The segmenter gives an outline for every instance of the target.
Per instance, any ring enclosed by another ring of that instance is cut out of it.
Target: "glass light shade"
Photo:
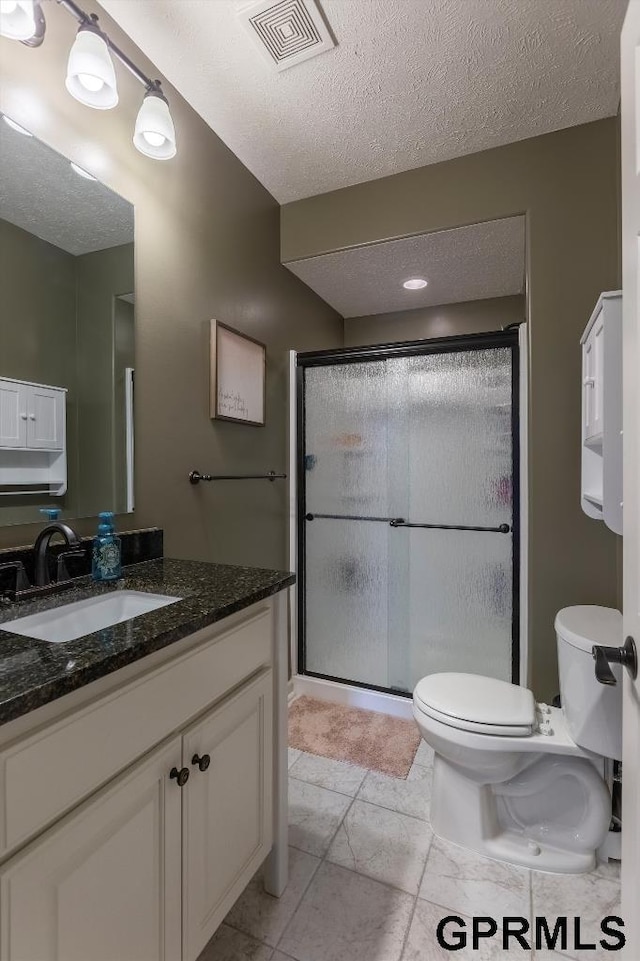
[[[34,6],[34,0],[0,0],[0,35],[12,39],[23,41],[28,40],[33,37],[36,31],[36,26]]]
[[[141,106],[136,119],[133,141],[136,148],[145,155],[155,159],[167,160],[175,156],[177,152],[175,130],[167,102],[160,94],[152,92],[146,95]]]
[[[118,104],[118,95],[114,66],[106,43],[102,37],[93,30],[80,27],[69,55],[66,82],[66,88],[73,97],[83,103],[96,109],[110,109]]]

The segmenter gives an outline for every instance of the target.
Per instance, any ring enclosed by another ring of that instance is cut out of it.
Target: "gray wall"
[[[600,292],[620,287],[617,122],[613,117],[285,205],[282,209],[282,259],[286,262],[363,244],[520,214],[527,215],[528,308],[530,347],[530,643],[533,656],[532,682],[538,697],[549,697],[558,690],[553,620],[560,607],[578,603],[617,604],[616,539],[602,524],[586,518],[579,505],[581,364],[579,338]]]
[[[55,3],[47,7],[47,38],[39,50],[5,42],[0,60],[0,107],[61,152],[98,175],[109,186],[136,205],[136,514],[119,519],[123,529],[158,524],[165,528],[165,551],[170,556],[263,565],[285,565],[286,553],[287,494],[284,483],[249,482],[192,488],[187,481],[188,470],[231,472],[287,467],[287,353],[290,348],[311,349],[342,345],[342,319],[279,263],[280,206],[174,90],[166,83],[180,146],[175,160],[158,163],[139,154],[130,142],[143,88],[117,64],[120,103],[116,109],[102,112],[88,109],[68,95],[63,85],[66,63],[76,24]],[[267,426],[263,428],[211,422],[208,409],[208,330],[211,317],[238,328],[267,344]],[[116,42],[152,77],[159,72],[94,3],[87,3]],[[31,542],[37,527],[0,529],[0,547]],[[83,533],[95,530],[93,521],[76,525]],[[39,109],[31,115],[28,105],[36,100]]]
[[[423,339],[498,330],[509,324],[525,320],[526,302],[523,295],[511,296],[428,307],[405,311],[344,319],[345,346],[357,346]]]

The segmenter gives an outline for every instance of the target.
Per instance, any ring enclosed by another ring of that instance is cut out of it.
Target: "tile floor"
[[[567,958],[579,961],[616,957],[606,950],[528,952],[515,945],[503,951],[500,936],[484,941],[476,952],[469,947],[451,953],[438,946],[434,932],[439,920],[447,914],[528,917],[546,914],[552,922],[558,914],[583,917],[582,936],[588,940],[589,922],[619,911],[619,874],[612,864],[586,876],[562,876],[539,873],[491,861],[435,838],[428,821],[432,755],[427,745],[422,742],[407,781],[395,779],[348,764],[290,750],[290,882],[281,900],[265,894],[258,872],[198,961],[441,961],[452,958],[491,961],[508,956],[546,961]]]

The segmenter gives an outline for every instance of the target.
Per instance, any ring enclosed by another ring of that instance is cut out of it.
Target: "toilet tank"
[[[616,686],[606,686],[596,681],[592,645],[619,646],[623,644],[622,614],[615,609],[589,605],[566,607],[558,612],[555,620],[562,708],[570,735],[579,746],[605,757],[618,759],[622,758],[622,666],[618,664],[610,665],[617,682]]]

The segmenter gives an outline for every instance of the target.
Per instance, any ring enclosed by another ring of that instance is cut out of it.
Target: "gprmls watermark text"
[[[472,918],[470,922],[457,915],[448,915],[440,920],[435,931],[439,945],[446,950],[453,952],[468,947],[478,950],[482,942],[497,935],[502,938],[502,948],[506,951],[519,947],[528,951],[534,949],[595,951],[601,949],[612,952],[620,951],[627,941],[623,932],[624,921],[618,916],[607,916],[602,919],[599,926],[601,938],[586,938],[582,931],[583,923],[580,917],[558,916],[551,920],[546,917],[535,917],[532,924],[524,917],[504,917],[499,919],[485,916]]]

